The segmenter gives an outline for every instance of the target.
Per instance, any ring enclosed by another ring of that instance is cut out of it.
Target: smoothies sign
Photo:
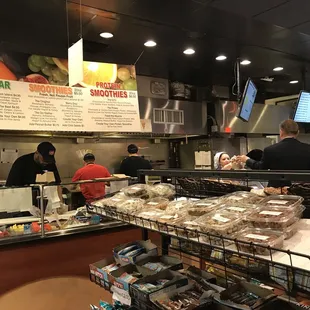
[[[140,123],[135,67],[107,63],[83,62],[84,81],[73,87],[68,87],[68,61],[63,59],[32,55],[15,55],[5,54],[0,56],[0,130],[31,130],[64,131],[105,131],[109,132],[122,131],[135,132],[141,130]]]

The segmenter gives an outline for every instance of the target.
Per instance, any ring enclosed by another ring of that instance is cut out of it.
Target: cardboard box
[[[277,296],[271,291],[254,284],[244,281],[238,283],[219,293],[214,294],[214,300],[221,304],[235,309],[246,310],[259,309],[267,303],[277,297]],[[233,297],[235,293],[240,294],[243,292],[247,292],[259,297],[254,304],[248,304],[245,302],[233,301],[237,297]]]
[[[158,250],[156,245],[152,243],[151,243],[149,239],[148,241],[137,241],[121,245],[113,249],[114,259],[115,257],[116,262],[123,266],[129,264],[134,264],[147,257],[152,256],[157,256],[158,254]],[[144,248],[145,250],[146,251],[142,254],[135,257],[131,258],[126,257],[126,255],[119,255],[118,252],[132,245],[138,245]]]
[[[180,287],[175,289],[173,286],[167,287],[157,292],[150,294],[150,301],[158,308],[156,301],[169,299],[180,293],[182,293],[192,289],[195,287],[194,284],[188,284],[188,285]],[[189,307],[188,310],[208,309],[207,305],[211,304],[211,308],[209,309],[214,309],[212,304],[212,300],[209,296],[207,292],[206,292],[201,295],[200,300],[201,304],[197,307],[193,306],[194,307]]]
[[[111,272],[109,278],[111,282],[111,284],[119,288],[124,290],[129,291],[131,283],[129,283],[120,278],[124,273],[128,273],[131,274],[134,272],[140,273],[144,277],[155,274],[148,269],[136,265],[130,264],[126,264],[128,265],[122,266],[116,270]]]
[[[55,177],[53,172],[47,171],[49,172],[47,172],[43,174],[37,174],[36,177],[36,183],[48,183],[55,182]]]
[[[150,276],[146,276],[146,277],[135,282],[134,284],[138,284],[153,283],[161,279],[165,279],[169,280],[168,282],[164,284],[165,285],[161,287],[156,291],[160,291],[165,288],[170,287],[174,290],[180,287],[188,285],[188,278],[175,271],[167,270],[165,270]],[[141,290],[134,285],[132,285],[130,289],[131,295],[133,298],[141,301],[144,303],[150,303],[150,295],[155,293],[155,291],[151,292],[152,293],[145,292]]]
[[[175,257],[166,255],[164,256],[149,256],[138,261],[136,264],[140,266],[143,266],[148,263],[156,263],[160,262],[168,266],[170,266],[165,269],[174,270],[178,270],[183,269],[183,264],[181,260]]]
[[[200,269],[194,266],[189,266],[187,270],[185,272],[186,275],[194,280],[199,284],[203,286],[205,286],[204,285],[212,287],[210,284],[216,284],[216,276],[206,271]],[[209,289],[209,287],[206,287],[206,289]]]
[[[111,258],[104,259],[89,265],[90,273],[90,280],[108,290],[109,291],[113,281],[110,274],[103,270],[102,269],[102,268],[112,264],[116,263],[114,257],[109,257]]]

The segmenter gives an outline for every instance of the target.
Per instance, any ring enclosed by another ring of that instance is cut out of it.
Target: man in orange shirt
[[[92,153],[87,153],[84,157],[84,167],[77,170],[72,180],[74,182],[85,180],[92,180],[98,178],[102,178],[111,177],[109,171],[104,167],[95,163],[95,157]],[[87,202],[95,199],[102,198],[105,194],[105,182],[99,182],[97,183],[92,183],[80,184],[81,191]]]

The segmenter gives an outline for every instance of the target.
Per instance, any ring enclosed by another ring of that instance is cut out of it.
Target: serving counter
[[[1,201],[0,212],[0,266],[1,272],[0,295],[7,291],[23,285],[30,282],[49,277],[56,277],[66,275],[73,276],[77,275],[88,277],[87,268],[88,263],[110,253],[117,244],[123,243],[132,240],[127,236],[134,236],[138,239],[142,237],[140,230],[119,221],[89,214],[84,207],[74,210],[66,196],[64,200],[67,204],[59,203],[60,208],[54,209],[49,207],[45,189],[53,186],[41,184],[22,188],[0,188],[0,197]],[[103,180],[93,180],[85,183],[108,182],[119,182],[125,179],[110,178]],[[74,183],[66,183],[58,186],[70,188]],[[73,185],[81,185],[86,182],[78,182]],[[32,204],[37,202],[37,208]]]

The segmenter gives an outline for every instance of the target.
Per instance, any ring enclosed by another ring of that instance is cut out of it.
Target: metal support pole
[[[146,240],[150,239],[148,237],[148,230],[144,228],[141,229],[142,236],[142,240],[146,241]]]
[[[40,202],[41,218],[41,236],[43,239],[45,235],[44,226],[44,189],[43,185],[39,185],[40,193]]]
[[[169,253],[170,237],[170,236],[165,235],[161,235],[161,243],[162,251],[162,255],[168,255]]]
[[[241,59],[237,58],[236,63],[236,71],[237,87],[237,100],[239,101],[241,96],[241,92],[240,79],[240,60]]]

